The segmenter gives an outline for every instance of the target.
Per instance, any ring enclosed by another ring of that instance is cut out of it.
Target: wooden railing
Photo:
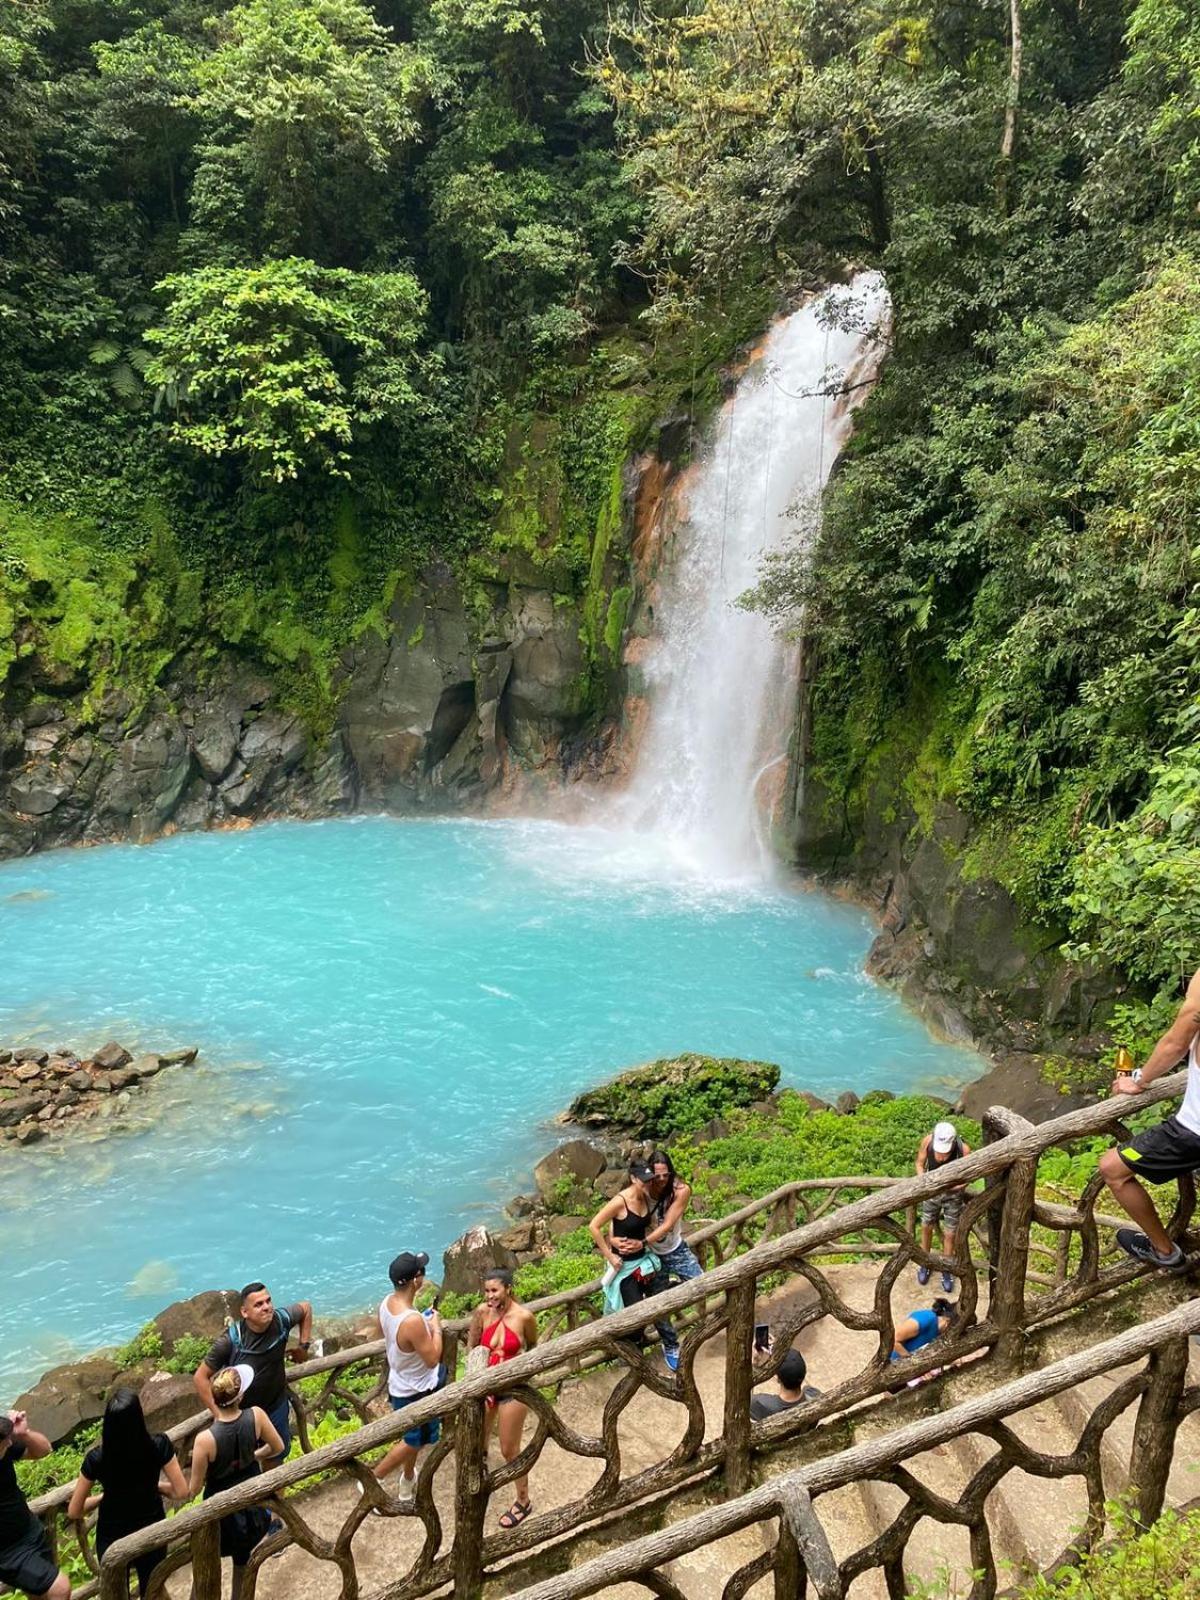
[[[1073,1565],[1105,1535],[1107,1502],[1126,1485],[1111,1482],[1106,1437],[1122,1414],[1138,1403],[1128,1473],[1139,1523],[1149,1525],[1163,1508],[1178,1427],[1200,1407],[1200,1386],[1186,1386],[1189,1336],[1200,1334],[1200,1302],[1193,1301],[1166,1315],[986,1392],[982,1396],[772,1479],[754,1490],[647,1536],[627,1542],[563,1574],[508,1592],[512,1600],[579,1600],[628,1582],[666,1600],[688,1600],[687,1579],[662,1568],[745,1530],[762,1526],[764,1550],[747,1561],[734,1560],[721,1592],[725,1600],[740,1600],[753,1585],[772,1575],[776,1600],[794,1600],[810,1592],[820,1600],[844,1600],[854,1580],[869,1572],[881,1573],[892,1600],[901,1600],[912,1591],[904,1557],[921,1520],[966,1530],[970,1541],[971,1588],[962,1600],[993,1600],[999,1584],[991,1494],[1014,1471],[1049,1485],[1078,1478],[1086,1494],[1086,1513],[1079,1529],[1061,1528],[1065,1546],[1049,1570]],[[1071,1450],[1058,1453],[1035,1448],[1009,1425],[1020,1413],[1133,1363],[1140,1364],[1094,1405]],[[888,1484],[902,1493],[902,1507],[882,1532],[837,1558],[834,1553],[848,1522],[825,1499],[836,1491]],[[950,1442],[977,1438],[985,1458],[954,1498],[935,1492],[910,1468],[915,1458]],[[696,1593],[711,1594],[716,1566],[710,1558]]]
[[[286,1526],[255,1549],[242,1593],[251,1600],[264,1562],[294,1546],[340,1573],[340,1600],[408,1600],[452,1583],[458,1596],[474,1595],[494,1565],[583,1527],[614,1520],[654,1495],[721,1474],[726,1492],[739,1495],[748,1487],[752,1456],[895,1388],[893,1291],[903,1271],[916,1264],[950,1268],[960,1280],[960,1320],[953,1336],[903,1363],[905,1380],[966,1357],[986,1355],[999,1377],[1011,1370],[1029,1331],[1139,1276],[1136,1263],[1106,1260],[1096,1204],[1102,1185],[1094,1178],[1076,1205],[1045,1205],[1037,1199],[1037,1165],[1045,1151],[1118,1128],[1129,1103],[1104,1103],[1035,1127],[1000,1109],[985,1118],[986,1146],[947,1170],[895,1182],[867,1177],[795,1184],[704,1230],[694,1239],[708,1268],[703,1276],[629,1309],[594,1322],[593,1285],[547,1303],[568,1330],[488,1374],[467,1379],[171,1519],[118,1542],[105,1555],[100,1590],[103,1600],[127,1596],[130,1564],[140,1554],[170,1546],[148,1590],[153,1600],[174,1570],[193,1562],[197,1600],[218,1600],[212,1580],[219,1516],[252,1503],[270,1502]],[[749,1421],[750,1387],[771,1375],[798,1334],[825,1319],[872,1336],[873,1354],[824,1394],[762,1424]],[[561,1459],[540,1502],[571,1477],[566,1464],[596,1464],[595,1480],[510,1530],[484,1532],[489,1502],[550,1449]],[[423,1455],[414,1504],[399,1504],[374,1476],[363,1457],[434,1417],[444,1418],[443,1439]],[[925,1255],[913,1238],[912,1213],[922,1201],[981,1178],[986,1187],[966,1200],[953,1260]],[[516,1461],[490,1469],[481,1449],[487,1395],[519,1396],[534,1415],[531,1438]],[[320,1395],[301,1402],[299,1436],[317,1409],[340,1403],[366,1419],[372,1400],[345,1387],[348,1367],[379,1360],[374,1344],[297,1368],[297,1376],[326,1376]],[[413,1521],[413,1549],[388,1557],[392,1575],[384,1588],[362,1590],[356,1552],[371,1542],[365,1519],[373,1512]],[[670,1403],[680,1429],[662,1428],[655,1458],[633,1470],[622,1466],[622,1424],[643,1394]],[[583,1432],[567,1423],[543,1392],[571,1373],[601,1361],[612,1365],[607,1391],[587,1390],[595,1406]],[[810,1294],[776,1322],[775,1353],[764,1368],[751,1365],[757,1298],[797,1279]],[[846,1305],[817,1261],[838,1256],[878,1256],[882,1262],[869,1309]],[[680,1370],[668,1373],[638,1342],[653,1323],[669,1316],[682,1334]],[[715,1357],[722,1369],[721,1401],[708,1412],[697,1381],[697,1362]],[[1155,1083],[1138,1101],[1139,1108],[1180,1094],[1184,1079]],[[1171,1229],[1178,1234],[1190,1221],[1195,1192],[1184,1181]],[[321,1482],[319,1532],[303,1490]],[[62,1498],[43,1497],[35,1509],[56,1521]],[[203,1417],[175,1432],[196,1431]],[[972,1234],[984,1249],[972,1256]]]

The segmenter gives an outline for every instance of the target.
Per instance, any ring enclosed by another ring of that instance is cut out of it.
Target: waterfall
[[[820,490],[849,431],[852,407],[866,392],[881,355],[889,301],[880,274],[862,273],[850,285],[829,289],[775,324],[723,408],[705,455],[682,483],[684,502],[663,562],[654,614],[656,646],[645,666],[650,717],[629,788],[618,803],[622,821],[652,834],[679,864],[716,879],[760,878],[770,871],[771,858],[760,816],[758,790],[769,770],[782,765],[795,704],[796,653],[765,618],[735,604],[758,580],[763,556],[794,537],[798,520],[802,538],[812,538]]]

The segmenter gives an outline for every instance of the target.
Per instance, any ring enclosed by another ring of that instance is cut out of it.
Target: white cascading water
[[[847,436],[854,405],[865,395],[882,353],[889,301],[880,274],[863,273],[848,286],[831,288],[776,324],[721,413],[710,447],[688,479],[686,514],[667,553],[655,619],[656,647],[646,669],[650,716],[630,786],[617,804],[620,822],[652,834],[678,864],[711,880],[759,878],[770,872],[771,858],[756,796],[762,778],[784,761],[795,696],[795,652],[763,616],[737,607],[737,599],[758,582],[763,557],[795,536],[795,515],[808,520],[811,538],[818,494]],[[853,313],[830,320],[822,314],[831,296]]]

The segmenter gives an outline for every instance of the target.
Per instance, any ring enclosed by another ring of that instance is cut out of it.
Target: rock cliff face
[[[778,827],[779,846],[800,869],[848,888],[877,914],[882,925],[868,958],[868,971],[895,985],[932,1026],[950,1038],[979,1043],[1003,1064],[1034,1073],[1033,1057],[1051,1053],[1076,1057],[1092,1055],[1106,1043],[1102,1031],[1113,1002],[1122,995],[1111,974],[1065,960],[1055,933],[1029,927],[1004,886],[967,868],[973,827],[970,817],[949,804],[939,804],[930,818],[919,818],[893,773],[871,785],[852,813],[840,796],[830,794],[794,759]],[[804,750],[807,713],[801,704],[792,751]]]
[[[285,814],[310,818],[364,807],[406,812],[475,806],[515,774],[557,770],[577,753],[587,706],[580,605],[546,589],[499,583],[475,589],[469,600],[448,572],[429,572],[415,589],[396,591],[381,630],[369,630],[345,646],[340,663],[337,718],[330,732],[316,735],[258,666],[228,651],[215,660],[179,658],[147,698],[115,686],[98,697],[29,656],[11,674],[0,708],[0,857],[63,844],[118,839],[145,840],[172,828],[196,829]]]

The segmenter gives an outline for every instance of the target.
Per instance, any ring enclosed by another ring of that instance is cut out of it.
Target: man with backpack
[[[195,1389],[214,1418],[219,1410],[212,1393],[212,1380],[216,1373],[228,1367],[243,1365],[250,1367],[254,1379],[241,1395],[240,1404],[263,1409],[282,1442],[282,1454],[263,1463],[267,1470],[285,1460],[291,1443],[290,1414],[286,1369],[288,1337],[294,1328],[298,1333],[294,1359],[306,1360],[311,1340],[312,1306],[305,1300],[283,1308],[275,1309],[270,1291],[260,1282],[251,1282],[240,1292],[240,1318],[232,1323],[215,1340],[194,1374]]]

